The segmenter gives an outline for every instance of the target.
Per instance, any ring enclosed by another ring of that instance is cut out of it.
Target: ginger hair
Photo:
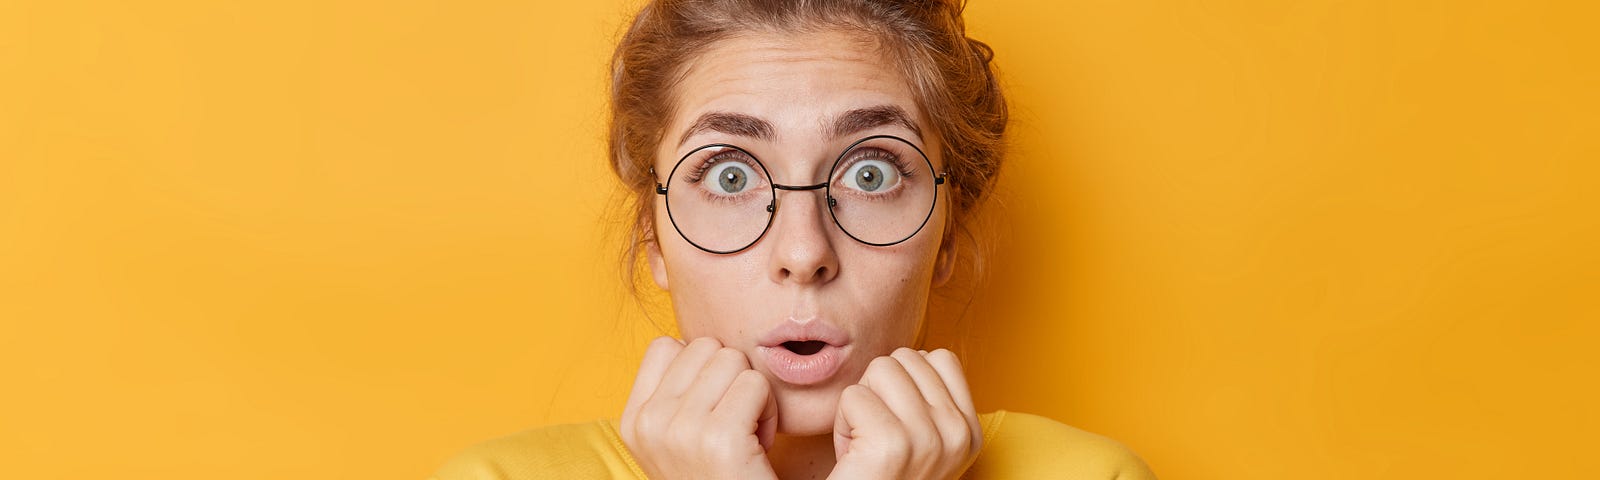
[[[635,285],[640,251],[655,241],[654,158],[675,107],[673,89],[695,56],[714,43],[743,34],[766,32],[801,33],[835,29],[861,34],[876,44],[901,72],[940,143],[940,150],[949,178],[952,224],[969,239],[975,239],[964,221],[985,201],[993,186],[1003,159],[1008,109],[993,67],[993,50],[984,43],[966,36],[962,0],[653,0],[642,8],[624,33],[611,59],[610,111],[608,147],[611,168],[627,190],[626,208],[631,223],[624,259],[629,286]]]

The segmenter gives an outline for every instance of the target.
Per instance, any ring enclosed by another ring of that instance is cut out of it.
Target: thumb
[[[895,416],[875,393],[867,385],[857,384],[846,388],[841,396],[835,420],[834,439],[835,452],[838,463],[828,478],[893,478],[898,476],[893,470],[893,465],[899,465],[905,460],[903,456],[892,454],[888,450],[877,452],[884,455],[861,454],[849,455],[852,448],[873,450],[883,448],[887,432],[897,429]]]
[[[766,398],[766,404],[757,421],[757,429],[756,433],[758,441],[764,451],[770,451],[773,444],[777,426],[778,426],[778,407],[775,396],[769,388]]]
[[[835,452],[835,458],[842,458],[847,451],[851,440],[851,426],[846,415],[844,414],[845,404],[848,400],[842,396],[836,409],[836,414],[833,429],[833,441]]]
[[[855,430],[859,426],[869,427],[874,423],[882,423],[877,420],[889,410],[867,385],[857,384],[845,388],[840,397],[836,412],[833,435],[836,458],[843,458],[853,441],[859,436]]]

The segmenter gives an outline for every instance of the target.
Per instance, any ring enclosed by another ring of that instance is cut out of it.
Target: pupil
[[[743,171],[736,167],[728,167],[723,170],[719,180],[720,187],[727,193],[735,193],[743,190],[747,180]]]
[[[881,187],[882,179],[882,172],[877,166],[865,166],[858,171],[858,184],[863,190],[868,192],[875,191]]]

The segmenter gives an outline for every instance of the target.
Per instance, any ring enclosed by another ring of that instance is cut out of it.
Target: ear
[[[937,254],[933,277],[933,287],[941,286],[948,282],[953,274],[957,258],[956,240],[954,235],[946,235],[942,241]]]
[[[660,250],[659,245],[656,241],[649,241],[646,246],[646,252],[648,261],[653,274],[653,278],[658,287],[665,291],[669,290],[669,286],[667,272],[664,260]]]

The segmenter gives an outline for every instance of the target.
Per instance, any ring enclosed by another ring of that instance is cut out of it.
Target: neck
[[[787,480],[824,480],[832,470],[836,461],[831,433],[811,436],[790,436],[780,435],[775,438],[773,446],[766,454],[779,478]]]

